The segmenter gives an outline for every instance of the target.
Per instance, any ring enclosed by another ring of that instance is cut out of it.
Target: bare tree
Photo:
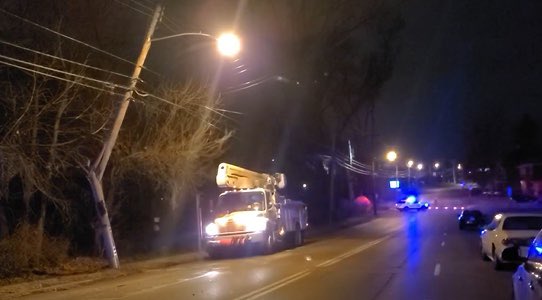
[[[93,147],[100,139],[104,124],[110,111],[110,104],[104,104],[101,92],[94,93],[82,87],[83,82],[83,69],[61,65],[58,60],[36,56],[30,69],[19,63],[2,70],[3,75],[0,81],[1,89],[0,106],[5,115],[0,132],[0,140],[1,174],[0,189],[3,195],[7,195],[10,183],[15,177],[21,180],[23,191],[22,199],[25,210],[24,222],[29,222],[32,211],[30,203],[32,199],[39,199],[38,226],[39,237],[43,235],[47,204],[51,204],[65,216],[69,215],[70,201],[63,193],[64,183],[70,181],[68,174],[76,168],[86,167],[89,153],[94,152]],[[47,67],[51,70],[64,68],[69,71],[61,76],[43,72]],[[57,76],[53,79],[50,75]]]
[[[220,104],[219,99],[213,99],[208,89],[203,86],[192,83],[181,85],[165,84],[159,88],[158,95],[167,102],[144,98],[137,102],[135,115],[131,115],[132,122],[119,138],[114,154],[114,162],[111,174],[111,187],[118,190],[118,183],[135,171],[152,180],[154,190],[158,193],[167,193],[170,206],[173,210],[178,207],[183,194],[194,192],[205,180],[210,178],[210,170],[216,168],[216,159],[224,152],[226,143],[232,134],[221,126],[222,114],[217,110]]]

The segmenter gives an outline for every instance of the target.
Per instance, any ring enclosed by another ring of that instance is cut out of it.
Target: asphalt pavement
[[[477,232],[459,231],[457,221],[458,210],[453,210],[453,204],[457,207],[472,205],[478,198],[447,199],[452,208],[419,212],[400,212],[393,210],[381,213],[380,217],[366,223],[309,240],[307,244],[296,249],[281,251],[268,256],[232,257],[220,260],[204,260],[156,270],[148,270],[139,274],[96,282],[70,289],[30,295],[23,299],[347,299],[510,299],[513,267],[503,271],[494,271],[490,263],[482,261],[479,251]]]

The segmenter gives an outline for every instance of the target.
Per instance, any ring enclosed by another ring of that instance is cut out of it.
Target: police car
[[[407,197],[396,202],[395,206],[398,210],[403,211],[412,209],[421,210],[427,209],[429,207],[429,203],[428,202],[420,201],[417,197],[413,195],[412,195],[407,196]]]

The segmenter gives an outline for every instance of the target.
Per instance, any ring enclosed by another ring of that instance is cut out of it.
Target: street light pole
[[[408,167],[408,185],[410,189],[411,181],[411,167]]]
[[[373,212],[374,216],[377,216],[377,200],[376,185],[375,181],[376,173],[375,158],[373,158],[372,163],[372,183],[373,201]]]
[[[452,162],[452,167],[453,183],[456,184],[457,182],[456,177],[455,162]]]
[[[142,68],[151,45],[151,39],[156,27],[156,25],[162,14],[163,10],[162,4],[158,3],[155,9],[152,20],[146,33],[142,48],[131,77],[129,87],[122,99],[109,136],[104,143],[101,153],[88,171],[87,177],[90,183],[95,203],[97,214],[100,220],[105,251],[109,262],[110,267],[117,269],[119,266],[119,261],[111,226],[105,202],[102,184],[102,179],[113,148],[115,144],[129,104],[138,81]]]
[[[395,182],[399,183],[399,163],[398,165],[396,161],[395,166]],[[399,186],[399,185],[400,184],[396,185]]]
[[[408,173],[408,188],[412,187],[411,186],[411,169],[414,164],[414,161],[413,160],[409,160],[407,163]]]

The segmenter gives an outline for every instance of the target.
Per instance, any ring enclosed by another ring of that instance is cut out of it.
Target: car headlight
[[[249,231],[253,231],[258,232],[265,231],[267,227],[267,223],[268,219],[264,217],[257,217],[249,220],[245,223],[246,230]]]
[[[214,223],[210,223],[205,227],[205,231],[208,236],[213,236],[218,235],[219,231],[218,225],[217,225]]]

